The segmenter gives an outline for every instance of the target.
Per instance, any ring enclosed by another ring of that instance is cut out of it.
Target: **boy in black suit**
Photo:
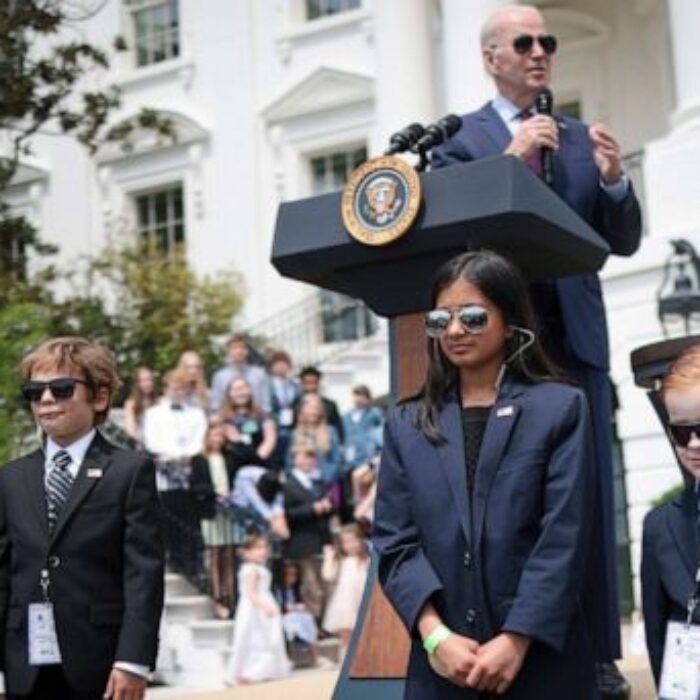
[[[652,510],[644,520],[641,580],[647,647],[657,688],[660,683],[667,627],[670,621],[685,622],[688,616],[688,601],[699,593],[696,575],[700,562],[698,527],[698,483],[700,479],[700,344],[690,347],[679,356],[662,380],[661,397],[668,413],[668,431],[683,469],[685,488],[678,497]],[[700,623],[700,604],[692,612],[692,623]]]
[[[108,349],[85,339],[68,337],[48,340],[22,360],[23,393],[45,437],[43,447],[0,468],[0,665],[9,698],[88,700],[107,697],[117,700],[135,700],[144,696],[149,670],[154,667],[163,597],[163,556],[153,462],[144,456],[114,447],[95,430],[105,419],[119,382],[114,361]]]
[[[316,446],[310,441],[302,439],[295,442],[291,449],[293,457],[293,467],[284,485],[284,499],[285,513],[290,529],[290,537],[284,544],[284,555],[286,559],[298,562],[301,573],[301,591],[304,602],[316,619],[320,621],[325,600],[324,586],[321,575],[321,568],[323,547],[331,543],[329,520],[333,512],[333,506],[325,491],[326,487],[317,470]]]

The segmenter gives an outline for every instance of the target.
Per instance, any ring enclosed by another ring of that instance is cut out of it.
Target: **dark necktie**
[[[541,149],[538,148],[524,161],[528,166],[538,177],[542,177]],[[530,109],[525,109],[518,114],[517,117],[521,122],[523,122],[533,117],[534,115]]]
[[[52,533],[54,529],[60,513],[68,498],[73,482],[73,478],[68,468],[72,461],[70,454],[66,450],[61,450],[54,455],[52,461],[52,465],[49,471],[46,481],[46,488],[47,510],[49,532]]]

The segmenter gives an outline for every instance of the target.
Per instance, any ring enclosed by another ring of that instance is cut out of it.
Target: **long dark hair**
[[[536,322],[526,283],[516,267],[507,259],[492,251],[482,250],[463,253],[443,264],[435,274],[431,296],[434,307],[441,292],[462,278],[473,285],[498,308],[506,326],[515,326],[535,332]],[[458,383],[458,370],[444,354],[437,339],[427,338],[428,365],[425,382],[418,395],[416,419],[417,426],[431,443],[438,444],[445,441],[438,424],[438,414],[444,403],[447,390]],[[517,379],[529,383],[562,380],[561,374],[546,355],[536,335],[535,341],[508,364],[508,372]],[[516,333],[506,342],[505,357],[510,357],[522,343],[522,336]]]

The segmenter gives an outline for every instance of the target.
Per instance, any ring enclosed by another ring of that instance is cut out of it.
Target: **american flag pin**
[[[514,410],[513,406],[506,406],[498,409],[496,414],[499,418],[513,415],[514,411]]]
[[[90,468],[88,469],[87,470],[87,477],[96,479],[97,478],[101,478],[103,475],[103,470],[99,468]]]

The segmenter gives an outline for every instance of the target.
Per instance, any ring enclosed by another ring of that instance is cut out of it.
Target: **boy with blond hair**
[[[142,455],[113,447],[96,429],[105,420],[119,383],[114,358],[106,347],[77,336],[49,339],[25,357],[21,364],[22,392],[43,435],[43,447],[0,468],[0,665],[9,698],[88,700],[107,697],[117,700],[135,700],[144,696],[148,673],[155,665],[159,624],[163,602],[163,553],[159,525],[160,517],[152,461]]]

